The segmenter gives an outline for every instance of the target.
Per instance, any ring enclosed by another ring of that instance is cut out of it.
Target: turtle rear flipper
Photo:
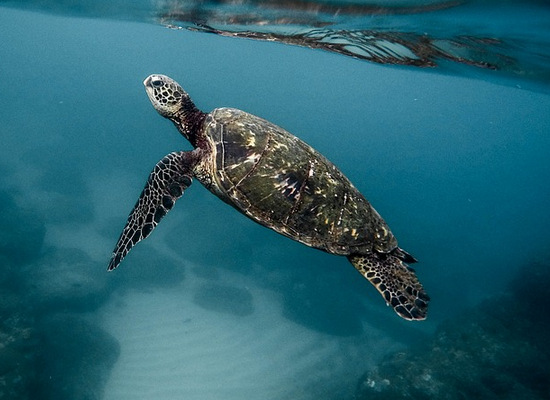
[[[427,310],[429,297],[424,290],[412,268],[403,263],[398,257],[392,254],[386,254],[374,253],[369,255],[349,255],[348,259],[360,273],[370,281],[382,295],[388,304],[392,306],[397,314],[403,318],[409,320],[424,320],[427,315]]]
[[[160,221],[172,208],[177,199],[181,197],[185,189],[191,185],[193,175],[192,171],[195,158],[193,152],[172,152],[159,161],[151,173],[143,190],[137,202],[129,216],[126,224],[112,254],[108,267],[109,271],[115,269],[129,252],[131,248],[150,234]]]

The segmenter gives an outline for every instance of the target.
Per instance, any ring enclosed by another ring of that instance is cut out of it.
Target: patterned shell
[[[385,222],[365,198],[333,164],[311,147],[290,133],[267,121],[237,109],[219,108],[210,113],[205,123],[205,132],[215,147],[212,191],[238,210],[259,223],[302,243],[337,255],[368,254],[374,250],[386,253],[397,247],[397,242]]]

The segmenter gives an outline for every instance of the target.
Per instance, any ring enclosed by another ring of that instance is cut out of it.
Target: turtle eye
[[[163,82],[162,81],[157,79],[158,80],[154,80],[150,83],[155,87],[158,88],[162,86],[163,84]]]

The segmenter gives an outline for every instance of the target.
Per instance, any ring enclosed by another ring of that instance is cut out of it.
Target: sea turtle
[[[135,244],[148,236],[190,185],[194,177],[222,200],[256,222],[296,241],[332,254],[346,256],[353,266],[370,281],[400,316],[409,320],[421,320],[426,318],[429,299],[414,272],[406,263],[415,263],[415,259],[399,247],[387,224],[358,190],[330,161],[304,142],[283,129],[263,119],[240,110],[229,108],[218,108],[207,114],[197,109],[189,96],[178,83],[165,75],[151,75],[143,81],[147,94],[157,112],[172,121],[180,132],[193,146],[195,150],[173,152],[164,157],[153,169],[117,243],[107,270],[115,269]]]

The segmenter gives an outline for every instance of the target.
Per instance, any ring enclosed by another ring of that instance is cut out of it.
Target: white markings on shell
[[[314,165],[311,161],[310,164],[310,168],[308,172],[308,176],[309,178],[313,176],[314,174]]]
[[[344,193],[344,198],[339,215],[337,223],[337,226],[340,226],[342,221],[343,214],[348,200],[348,194],[346,193]]]
[[[289,148],[286,144],[279,142],[275,142],[273,148],[275,149],[279,149],[284,148],[285,150],[289,150]]]
[[[251,163],[256,164],[259,160],[261,156],[261,154],[256,153],[252,153],[247,156],[246,160],[244,160],[244,163]],[[232,166],[233,169],[236,166]]]
[[[246,142],[245,146],[250,148],[251,147],[255,147],[256,145],[256,140],[255,133],[251,131],[249,131],[249,134],[247,138],[247,142]]]
[[[275,189],[288,196],[293,196],[296,191],[299,190],[298,183],[297,181],[292,181],[288,177],[281,181],[274,184]]]

